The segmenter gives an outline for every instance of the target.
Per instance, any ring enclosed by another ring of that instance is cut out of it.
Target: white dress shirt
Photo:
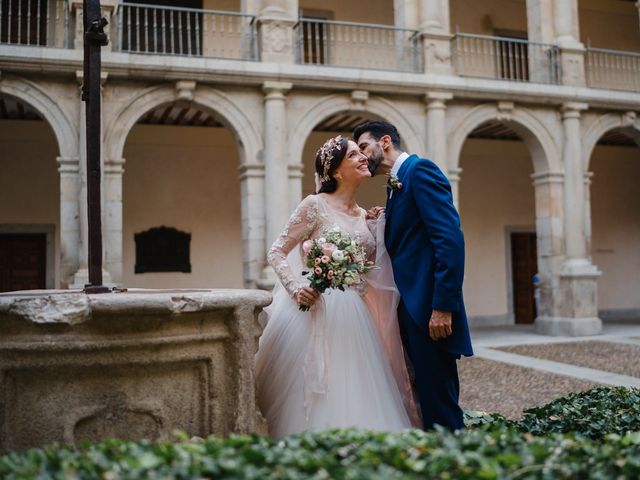
[[[410,156],[407,152],[404,152],[399,155],[394,164],[390,172],[390,176],[397,176],[398,173],[404,161]],[[389,198],[391,198],[393,194],[393,190],[392,189],[389,193]]]

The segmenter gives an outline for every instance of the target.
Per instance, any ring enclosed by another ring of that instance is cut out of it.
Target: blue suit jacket
[[[452,312],[452,336],[432,343],[453,354],[469,356],[473,354],[462,293],[464,270],[464,239],[458,214],[453,203],[450,184],[439,168],[430,160],[411,155],[402,165],[398,173],[402,188],[393,192],[387,202],[386,217],[385,243],[391,258],[395,280],[403,302],[414,322],[428,334],[428,325],[433,309]]]

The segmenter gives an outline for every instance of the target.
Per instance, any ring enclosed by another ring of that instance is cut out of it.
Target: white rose
[[[354,279],[352,277],[346,276],[344,279],[344,283],[347,285],[352,285],[354,283]]]
[[[343,261],[345,257],[344,254],[345,253],[341,250],[335,250],[332,254],[332,258],[337,261]]]
[[[318,244],[322,244],[326,243],[326,239],[323,237],[321,237],[317,240]]]
[[[329,231],[334,233],[338,233],[340,232],[340,228],[338,226],[334,226],[334,227],[329,230]]]

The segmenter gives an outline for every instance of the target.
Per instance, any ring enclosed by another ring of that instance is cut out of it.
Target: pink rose
[[[330,280],[332,280],[334,276],[334,272],[331,270],[329,270],[327,274],[327,278]]]
[[[315,258],[314,261],[314,263],[316,266],[320,264],[321,263],[321,259],[319,258]]]
[[[317,276],[318,275],[322,274],[322,269],[319,267],[315,267],[314,272]]]
[[[309,253],[313,245],[313,243],[311,240],[307,240],[303,242],[302,248],[304,253],[307,254]]]
[[[323,264],[327,264],[329,262],[330,258],[327,256],[325,255],[321,257],[321,261]]]
[[[332,254],[334,250],[335,252],[336,247],[334,244],[330,243],[326,243],[322,245],[322,251],[324,254],[325,255],[330,257]]]
[[[403,184],[400,182],[398,182],[397,186],[398,190],[401,190],[403,188]]]

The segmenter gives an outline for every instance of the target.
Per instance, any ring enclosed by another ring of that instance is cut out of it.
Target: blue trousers
[[[401,336],[404,346],[413,368],[414,378],[414,388],[417,394],[421,408],[424,430],[432,429],[436,423],[451,430],[464,428],[463,412],[458,403],[459,399],[459,380],[457,368],[457,360],[459,356],[449,353],[438,346],[436,341],[430,339],[428,330],[419,327],[412,318],[401,300],[398,309],[398,316]]]

